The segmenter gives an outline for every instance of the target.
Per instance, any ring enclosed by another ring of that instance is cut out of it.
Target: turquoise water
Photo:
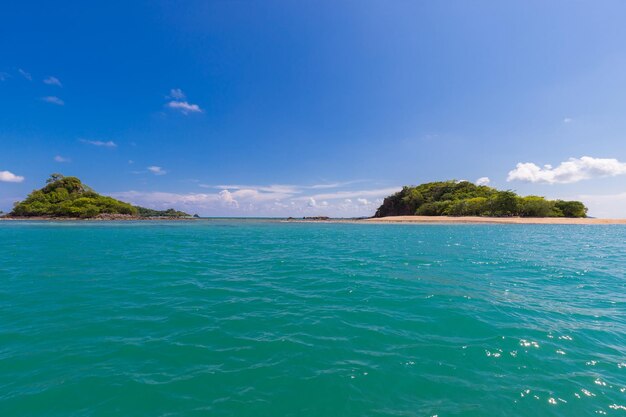
[[[626,226],[440,225],[385,225],[315,224],[228,220],[169,223],[0,223],[0,416],[553,416],[626,415]]]

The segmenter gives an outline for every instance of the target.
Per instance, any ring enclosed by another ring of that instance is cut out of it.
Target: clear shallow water
[[[257,221],[202,221],[174,223],[0,223],[0,416],[14,416],[529,416],[626,415],[626,226],[610,226],[297,224]]]

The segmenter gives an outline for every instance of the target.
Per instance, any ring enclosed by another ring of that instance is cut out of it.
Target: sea
[[[405,416],[626,416],[626,225],[460,225],[300,223],[258,219],[209,219],[172,222],[0,222],[0,416],[248,416],[252,417]]]

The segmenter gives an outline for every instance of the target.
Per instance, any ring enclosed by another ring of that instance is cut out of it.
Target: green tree
[[[519,198],[513,191],[499,191],[488,200],[488,211],[490,216],[505,217],[515,216],[519,214]]]
[[[554,201],[550,201],[538,196],[526,196],[519,199],[519,215],[525,217],[554,217],[563,216],[560,210],[556,209]]]
[[[557,208],[561,211],[563,216],[567,217],[582,218],[587,217],[587,209],[582,202],[576,201],[569,201],[557,200],[555,203],[556,208]]]

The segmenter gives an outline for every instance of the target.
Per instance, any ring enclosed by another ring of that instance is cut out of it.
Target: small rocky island
[[[86,219],[111,220],[173,219],[180,219],[193,218],[189,214],[172,209],[164,210],[155,210],[132,205],[97,193],[89,187],[81,182],[79,178],[70,176],[66,177],[60,174],[52,174],[43,188],[31,192],[24,201],[16,203],[12,211],[5,218]]]
[[[376,212],[374,217],[379,218],[391,216],[462,216],[546,218],[550,217],[581,218],[587,217],[587,207],[580,201],[549,200],[539,196],[527,196],[523,197],[510,190],[502,191],[483,185],[476,185],[467,181],[451,181],[425,183],[417,186],[406,186],[400,191],[384,199],[383,203]]]

